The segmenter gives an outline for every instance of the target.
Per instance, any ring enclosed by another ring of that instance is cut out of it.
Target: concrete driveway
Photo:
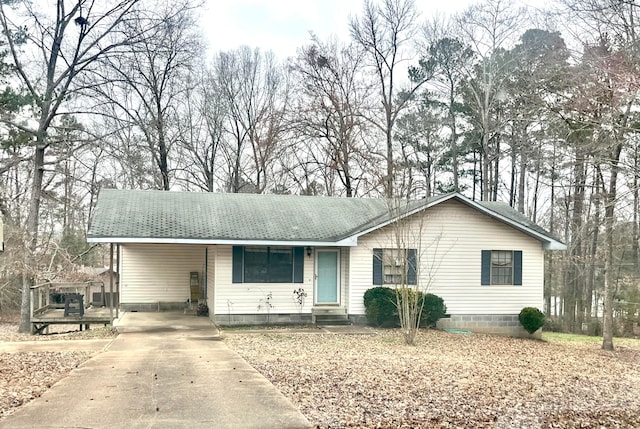
[[[125,313],[116,325],[121,333],[105,350],[85,363],[38,398],[0,422],[1,428],[281,428],[306,428],[311,426],[298,410],[268,381],[221,341],[215,328],[207,318],[183,315],[179,313]]]

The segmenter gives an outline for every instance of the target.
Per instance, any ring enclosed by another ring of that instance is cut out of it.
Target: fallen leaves
[[[59,325],[51,325],[49,328],[49,334],[39,335],[33,335],[29,333],[17,333],[17,322],[0,322],[0,341],[7,341],[11,342],[18,341],[42,341],[65,340],[76,340],[97,339],[112,338],[118,335],[111,326],[103,327],[98,327],[94,325],[92,329],[80,331],[78,325],[71,325],[67,324]]]
[[[91,357],[91,353],[71,351],[17,353],[0,353],[0,418],[13,412],[18,407],[40,396],[54,384],[65,376],[72,370]],[[13,322],[5,323],[0,321],[0,341],[39,341],[62,340],[75,340],[111,338],[117,334],[110,328],[102,328],[80,331],[76,325],[61,325],[51,326],[51,335],[41,335],[21,334],[17,333],[17,324]]]
[[[240,332],[225,335],[225,341],[285,394],[313,424],[320,428],[348,427],[355,428],[510,428],[519,427],[560,428],[599,428],[640,427],[640,342],[637,348],[624,348],[617,352],[603,352],[596,346],[576,348],[543,342],[485,335],[462,336],[438,331],[422,331],[416,347],[404,346],[396,331],[381,331],[376,335],[355,335],[276,333],[249,334]]]
[[[11,413],[18,407],[31,400],[41,396],[46,390],[72,370],[90,357],[90,353],[70,351],[72,352],[7,353],[0,353],[0,418]]]

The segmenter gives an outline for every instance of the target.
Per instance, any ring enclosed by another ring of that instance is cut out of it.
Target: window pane
[[[492,251],[491,262],[491,283],[497,285],[509,285],[513,284],[513,251]]]
[[[255,282],[268,282],[268,247],[246,247],[244,254],[244,281],[248,283]]]
[[[492,272],[492,284],[499,285],[508,285],[513,284],[512,277],[512,267],[501,267],[499,268],[494,268]]]
[[[269,282],[274,283],[293,283],[293,248],[270,248]]]
[[[404,281],[404,273],[406,269],[406,264],[405,260],[406,256],[406,250],[402,249],[383,249],[383,278],[385,284],[402,284]]]

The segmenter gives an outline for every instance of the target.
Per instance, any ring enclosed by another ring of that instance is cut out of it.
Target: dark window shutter
[[[244,246],[233,246],[232,253],[232,283],[243,283],[243,268]]]
[[[382,264],[383,250],[381,249],[373,249],[373,285],[383,285],[383,268]]]
[[[491,285],[491,250],[482,250],[481,267],[481,285]]]
[[[522,285],[522,251],[515,251],[513,252],[514,274],[514,285]]]
[[[293,247],[293,283],[304,283],[304,247]]]
[[[407,249],[407,274],[406,272],[407,279],[407,285],[417,285],[417,249]]]

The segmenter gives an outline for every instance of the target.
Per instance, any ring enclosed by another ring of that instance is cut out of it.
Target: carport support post
[[[116,273],[118,277],[117,276],[116,285],[116,294],[118,298],[118,303],[115,308],[116,312],[116,318],[119,318],[119,294],[120,288],[119,290],[120,279],[119,275],[120,271],[120,245],[116,243]],[[113,272],[110,276],[110,278],[113,278]],[[111,299],[113,302],[114,298],[112,295]]]
[[[110,298],[110,323],[113,328],[114,315],[113,317],[113,303],[114,299],[113,290],[113,270],[114,252],[113,243],[110,243],[110,253],[109,272],[109,276]]]

